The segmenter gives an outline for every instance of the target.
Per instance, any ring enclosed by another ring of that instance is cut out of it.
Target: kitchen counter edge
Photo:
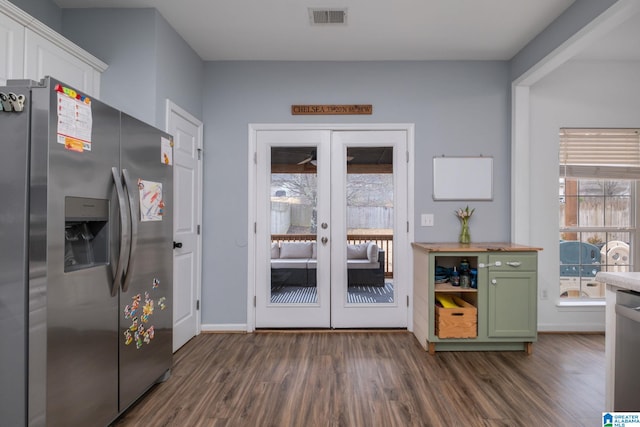
[[[415,249],[421,250],[427,253],[432,252],[522,252],[541,251],[542,248],[507,242],[489,242],[462,244],[455,242],[442,242],[438,243],[424,242],[414,242],[411,246]]]
[[[595,277],[596,281],[624,289],[640,292],[640,272],[598,272]]]

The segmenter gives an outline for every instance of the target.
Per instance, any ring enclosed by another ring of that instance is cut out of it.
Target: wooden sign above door
[[[371,104],[358,104],[356,105],[291,105],[291,115],[371,115],[373,108]]]

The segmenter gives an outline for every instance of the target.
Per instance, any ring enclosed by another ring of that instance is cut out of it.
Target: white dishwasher
[[[615,376],[614,391],[614,411],[635,412],[640,411],[640,366],[638,362],[640,358],[640,293],[629,291],[618,291],[615,310],[616,316]]]

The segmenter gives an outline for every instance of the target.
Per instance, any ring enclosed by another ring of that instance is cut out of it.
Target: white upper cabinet
[[[24,60],[24,27],[12,19],[0,13],[0,85],[4,85],[8,79],[23,78],[24,74],[23,66]]]
[[[50,76],[96,98],[100,98],[100,75],[107,68],[106,64],[26,13],[6,0],[0,0],[0,83],[4,84],[7,79],[18,79],[23,78],[37,81],[46,76]]]
[[[51,76],[75,88],[93,96],[99,99],[99,89],[100,73],[91,66],[75,55],[55,44],[28,28],[25,31],[25,77],[34,80],[39,80],[45,76]]]

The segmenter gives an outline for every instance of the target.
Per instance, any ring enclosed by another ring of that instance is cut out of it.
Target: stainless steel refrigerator
[[[0,385],[3,397],[0,401],[0,425],[106,426],[158,381],[168,377],[172,363],[172,232],[172,137],[50,77],[39,82],[10,80],[5,87],[0,87],[1,178],[0,229]]]

